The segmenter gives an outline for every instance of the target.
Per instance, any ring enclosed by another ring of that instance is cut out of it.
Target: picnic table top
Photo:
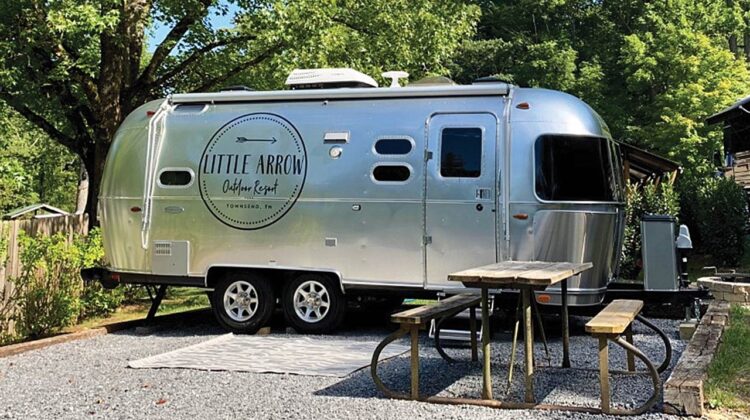
[[[448,280],[461,282],[468,287],[532,286],[550,286],[593,267],[592,263],[545,262],[539,261],[507,261],[465,270],[448,275]]]

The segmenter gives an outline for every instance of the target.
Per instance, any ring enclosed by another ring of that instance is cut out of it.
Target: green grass
[[[705,387],[707,400],[711,408],[724,408],[750,414],[750,309],[733,306],[730,315],[730,326],[725,330],[720,347],[709,369],[709,377]]]
[[[210,306],[205,290],[196,288],[180,287],[173,287],[168,289],[167,295],[163,300],[156,315],[162,315],[198,309],[206,308]],[[88,319],[77,325],[65,329],[66,332],[80,330],[86,328],[90,328],[109,323],[119,322],[137,319],[145,319],[152,302],[147,298],[143,298],[133,303],[121,306],[113,313],[106,317],[96,317]]]

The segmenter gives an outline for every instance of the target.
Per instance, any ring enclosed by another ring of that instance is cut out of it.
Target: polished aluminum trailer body
[[[451,272],[505,260],[592,262],[595,268],[568,282],[572,305],[598,305],[615,274],[622,241],[621,165],[606,125],[590,107],[573,96],[550,90],[520,88],[501,83],[484,83],[469,86],[339,89],[266,92],[230,92],[176,95],[142,106],[127,117],[117,133],[108,156],[100,195],[100,214],[109,271],[123,274],[123,281],[212,287],[212,273],[232,267],[285,271],[333,273],[344,290],[455,291],[445,278]],[[616,198],[606,201],[544,201],[535,192],[535,144],[542,135],[599,137],[607,144]],[[447,177],[440,141],[447,129],[465,129],[481,138],[481,168],[469,177]],[[404,140],[411,145],[405,154],[380,154],[375,143],[382,140]],[[162,184],[164,173],[187,177],[173,185]],[[401,181],[378,181],[382,173],[407,177]],[[548,291],[554,304],[558,295],[554,289]]]

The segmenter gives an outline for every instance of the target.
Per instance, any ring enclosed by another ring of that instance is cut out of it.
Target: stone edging
[[[126,329],[140,326],[145,324],[145,319],[137,319],[126,321],[107,324],[94,328],[72,333],[64,334],[32,341],[24,342],[0,347],[0,358],[12,356],[34,350],[45,348],[54,345],[78,340],[91,338]],[[204,308],[183,312],[158,316],[154,319],[154,323],[167,322],[172,322],[180,320],[195,314],[205,312]]]
[[[707,376],[708,368],[720,343],[724,329],[728,325],[730,302],[714,300],[709,306],[687,347],[683,353],[664,386],[664,413],[701,417],[704,413],[703,408],[704,404],[703,383]]]
[[[706,277],[698,279],[699,285],[706,287],[711,290],[712,294],[716,300],[721,300],[744,305],[750,305],[750,283],[724,281],[719,277]]]

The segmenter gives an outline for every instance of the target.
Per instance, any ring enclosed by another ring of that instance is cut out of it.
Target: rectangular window
[[[535,187],[538,197],[544,200],[555,201],[616,201],[617,181],[611,163],[608,139],[594,137],[553,135],[544,135],[537,139],[535,146]]]
[[[480,176],[481,172],[482,144],[482,132],[481,128],[444,128],[441,134],[440,157],[440,172],[443,177],[459,177],[476,178]]]

